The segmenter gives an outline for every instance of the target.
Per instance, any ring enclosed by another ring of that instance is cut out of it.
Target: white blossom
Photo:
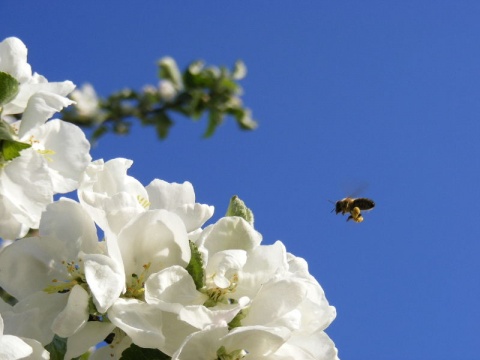
[[[57,120],[46,122],[55,113],[73,102],[66,97],[75,87],[70,81],[58,83],[49,83],[43,76],[31,73],[31,68],[27,61],[27,48],[18,38],[8,38],[0,43],[0,71],[8,73],[19,81],[19,92],[10,102],[2,106],[1,116],[8,118],[10,114],[22,114],[21,120],[11,123],[13,140],[31,146],[21,151],[20,155],[10,160],[0,159],[0,238],[9,239],[23,237],[30,228],[38,228],[41,213],[52,200],[55,193],[65,193],[76,189],[81,175],[91,159],[89,152],[90,146],[83,132],[76,126]]]
[[[102,244],[98,240],[93,222],[80,204],[68,199],[63,199],[48,206],[40,222],[40,236],[20,239],[4,249],[0,254],[0,286],[17,299],[18,303],[13,306],[10,312],[4,312],[5,322],[16,328],[10,334],[34,338],[45,345],[52,340],[54,333],[62,337],[71,337],[86,326],[90,313],[90,299],[95,306],[95,314],[104,314],[123,291],[125,280],[121,266],[107,255]],[[103,339],[100,335],[97,342]]]
[[[196,231],[213,215],[214,207],[202,204],[195,203],[195,195],[192,184],[186,181],[182,184],[170,183],[155,179],[146,188],[134,177],[127,175],[127,171],[133,163],[131,160],[116,158],[105,163],[101,160],[94,161],[87,169],[79,187],[79,199],[102,229],[118,234],[125,224],[136,215],[148,210],[161,209],[170,211],[178,215],[183,221],[188,232]]]
[[[94,88],[91,84],[85,83],[79,88],[74,90],[71,94],[71,98],[76,102],[75,107],[78,112],[80,116],[89,117],[96,117],[99,113],[99,100]]]
[[[50,108],[52,112],[47,118],[51,117],[53,113],[72,103],[72,102],[65,97],[73,90],[75,86],[71,81],[57,82],[50,82],[44,77],[36,73],[32,74],[31,66],[27,63],[27,48],[19,38],[11,37],[0,42],[0,71],[7,73],[14,77],[19,83],[19,92],[13,100],[3,106],[2,115],[18,114],[26,111],[27,106],[30,102],[31,107],[39,107],[43,110]]]
[[[0,314],[0,359],[5,360],[29,359],[32,360],[48,359],[50,358],[49,354],[38,341],[33,339],[16,337],[18,336],[4,334],[4,322]]]

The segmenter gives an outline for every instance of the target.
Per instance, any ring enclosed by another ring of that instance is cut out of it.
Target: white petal
[[[21,339],[15,336],[9,335],[0,336],[0,359],[5,360],[14,360],[21,359],[30,355],[33,351],[32,347],[30,346]]]
[[[134,343],[140,347],[153,348],[159,348],[165,344],[165,338],[162,329],[163,323],[163,312],[154,306],[139,301],[134,299],[118,299],[116,303],[108,310],[108,316],[111,322],[120,328],[131,337]]]
[[[20,300],[38,291],[43,291],[47,286],[51,285],[51,280],[57,277],[61,279],[65,277],[65,272],[55,266],[51,260],[55,253],[55,248],[50,247],[49,239],[31,238],[24,238],[14,242],[3,250],[0,254],[0,286],[16,298]]]
[[[95,225],[88,214],[79,203],[67,198],[61,198],[60,200],[48,206],[42,217],[40,224],[40,235],[53,238],[58,244],[58,252],[64,259],[73,260],[77,258],[79,251],[87,253],[99,253],[101,250],[99,246]]]
[[[206,228],[198,241],[198,245],[206,248],[211,256],[212,255],[217,252],[230,249],[237,249],[248,250],[252,249],[260,244],[262,237],[249,223],[242,218],[238,217],[225,217],[220,219],[217,223]]]
[[[159,301],[178,305],[176,309],[181,309],[182,306],[191,305],[201,305],[207,300],[207,296],[197,291],[192,278],[186,270],[179,266],[172,266],[161,271],[151,275],[145,283],[145,300],[149,303],[155,303]],[[173,307],[170,311],[174,311]]]
[[[45,124],[31,130],[28,134],[41,144],[44,150],[50,150],[45,156],[47,164],[55,193],[64,193],[72,191],[77,188],[81,176],[91,160],[90,152],[90,143],[86,138],[84,133],[78,126],[59,120],[51,120]]]
[[[27,234],[30,227],[19,221],[17,219],[14,215],[14,212],[19,210],[10,200],[10,199],[0,194],[0,236],[3,240],[1,247],[6,245],[5,241],[12,241],[15,239],[24,237]],[[35,223],[30,221],[32,227],[34,227]]]
[[[8,209],[16,220],[32,228],[38,228],[41,212],[45,209],[46,205],[53,201],[53,192],[51,180],[48,175],[47,167],[43,158],[32,149],[26,149],[21,152],[21,156],[14,159],[3,168],[0,173],[0,195],[4,198],[8,198]]]
[[[290,335],[290,332],[284,328],[278,328],[255,326],[246,327],[242,326],[234,329],[221,340],[222,344],[228,349],[243,349],[247,351],[252,358],[263,356],[267,356],[273,353],[286,342]]]
[[[199,228],[209,219],[213,216],[214,211],[214,207],[207,205],[195,203],[196,204],[189,204],[183,205],[173,210],[172,211],[178,215],[184,222],[188,232],[193,231]]]
[[[140,214],[127,225],[118,236],[118,244],[121,251],[127,277],[134,273],[138,275],[144,271],[144,265],[151,263],[150,272],[154,273],[170,266],[175,265],[186,267],[190,259],[191,254],[187,235],[184,224],[179,217],[174,214],[164,210],[152,210]]]
[[[195,203],[195,196],[193,186],[189,181],[182,184],[174,183],[169,183],[163,180],[155,179],[146,187],[151,204],[149,209],[162,209],[169,210],[180,216],[184,222],[188,232],[194,231],[200,227],[213,215],[214,207],[206,205]]]
[[[206,269],[207,276],[213,276],[213,279],[216,285],[221,288],[226,288],[231,285],[228,279],[229,275],[236,271],[241,269],[245,264],[247,260],[247,253],[243,250],[227,250],[216,253],[208,259],[208,263]]]
[[[217,351],[221,346],[220,339],[228,333],[228,328],[224,327],[225,328],[215,328],[208,330],[200,331],[193,334],[186,338],[184,342],[178,350],[172,355],[172,360],[195,359],[214,359],[218,358]]]
[[[88,308],[89,294],[80,286],[75,284],[68,297],[68,301],[66,306],[55,319],[52,325],[52,329],[58,336],[67,338],[71,336],[85,325],[89,317]]]
[[[190,182],[184,182],[183,184],[173,183],[169,183],[159,179],[155,179],[146,187],[151,201],[151,208],[156,209],[174,210],[174,209],[185,204],[195,204],[195,196],[193,187]]]
[[[18,136],[21,138],[28,132],[34,128],[43,124],[57,112],[74,102],[65,97],[54,93],[44,92],[37,92],[30,97],[28,101],[27,106],[23,114]]]
[[[48,351],[46,350],[45,349],[41,343],[33,339],[27,338],[22,338],[23,341],[29,345],[32,349],[33,350],[31,355],[25,358],[22,358],[22,360],[46,360],[50,359],[50,355]]]
[[[111,160],[106,163],[102,160],[98,160],[91,163],[86,170],[78,190],[80,202],[85,206],[93,218],[104,231],[110,230],[117,234],[129,220],[145,210],[140,201],[148,201],[148,195],[145,189],[138,180],[126,174],[128,168],[132,165],[132,161],[125,159],[119,158]]]
[[[0,42],[0,71],[8,73],[22,83],[26,81],[31,77],[32,73],[30,65],[27,62],[27,49],[23,42],[19,39],[14,37],[10,37]]]
[[[307,289],[300,282],[291,280],[281,280],[279,281],[274,281],[264,284],[254,299],[252,299],[252,303],[249,309],[248,316],[242,320],[242,325],[260,325],[271,326],[280,325],[285,326],[293,322],[297,323],[299,322],[287,317],[288,324],[286,321],[282,321],[282,317],[288,314],[299,306],[302,302],[307,293]],[[296,317],[300,317],[299,313]]]
[[[24,338],[30,338],[35,339],[45,345],[51,342],[54,336],[51,326],[60,309],[64,308],[68,299],[68,294],[48,294],[42,291],[33,294],[28,297],[21,300],[13,307],[12,311],[2,313],[3,318],[5,325],[5,332],[14,335]]]
[[[112,259],[107,256],[99,254],[91,254],[83,256],[84,262],[84,269],[87,282],[92,293],[95,306],[100,313],[105,313],[108,309],[120,295],[124,288],[125,284],[125,276],[122,268]]]
[[[286,353],[286,349],[290,349],[292,352],[296,350],[297,355],[301,351],[309,354],[311,359],[334,360],[338,360],[338,351],[335,346],[335,345],[325,332],[319,330],[319,331],[308,335],[294,336],[282,347],[279,352],[283,354]]]
[[[67,351],[65,355],[65,359],[69,359],[77,357],[88,351],[91,347],[96,345],[104,340],[110,332],[112,332],[116,325],[109,323],[104,323],[96,321],[92,322],[87,322],[84,327],[77,332],[73,335],[68,338],[67,343]]]
[[[179,313],[178,319],[183,321],[193,326],[197,329],[204,329],[212,327],[227,327],[229,322],[238,314],[241,309],[245,307],[245,303],[242,302],[238,304],[226,305],[219,307],[208,308],[202,305],[198,306],[187,306],[181,309]]]

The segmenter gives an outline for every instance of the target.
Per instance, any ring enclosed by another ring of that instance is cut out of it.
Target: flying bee
[[[347,197],[341,200],[340,200],[335,203],[335,209],[336,214],[340,213],[344,214],[348,213],[350,214],[346,221],[352,220],[359,223],[364,220],[361,214],[361,210],[368,210],[372,209],[375,205],[374,201],[370,199],[366,198],[353,198]]]

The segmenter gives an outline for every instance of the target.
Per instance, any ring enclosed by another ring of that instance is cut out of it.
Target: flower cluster
[[[212,206],[196,203],[193,186],[189,182],[171,183],[156,179],[145,187],[127,172],[133,161],[122,159],[90,161],[85,138],[78,129],[59,120],[46,121],[60,107],[71,103],[59,89],[67,85],[48,85],[45,79],[31,73],[26,62],[26,50],[20,40],[11,38],[0,43],[0,69],[18,80],[21,89],[16,96],[30,96],[25,100],[13,100],[3,106],[2,121],[12,108],[23,117],[11,124],[13,137],[1,141],[28,143],[12,160],[4,159],[0,171],[0,205],[3,214],[2,237],[16,240],[0,251],[0,285],[15,301],[0,301],[0,359],[48,359],[47,349],[55,340],[62,339],[66,342],[65,360],[90,352],[90,359],[132,359],[141,357],[127,353],[149,348],[155,355],[142,354],[142,358],[201,359],[337,359],[337,350],[325,331],[336,315],[335,308],[328,304],[321,286],[309,272],[305,261],[287,252],[283,243],[278,241],[271,245],[262,245],[262,235],[253,227],[253,214],[239,198],[233,196],[227,215],[207,226],[215,211]],[[78,201],[66,198],[53,201],[52,194],[77,189]],[[23,237],[30,228],[38,229],[36,236]],[[108,345],[98,346],[105,340]]]
[[[13,239],[25,236],[30,228],[38,228],[41,214],[45,209],[46,205],[52,202],[54,194],[70,192],[76,189],[81,175],[91,160],[89,153],[90,145],[83,132],[74,125],[55,119],[46,122],[55,113],[73,102],[66,97],[74,88],[74,84],[69,81],[49,83],[46,78],[36,73],[32,74],[31,68],[27,61],[27,48],[18,38],[8,38],[0,43],[0,117],[0,237],[4,239]],[[7,86],[13,83],[17,86]]]

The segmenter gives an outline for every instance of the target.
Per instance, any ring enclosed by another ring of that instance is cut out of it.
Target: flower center
[[[207,281],[207,287],[204,291],[209,298],[203,305],[207,307],[212,307],[219,303],[228,304],[232,304],[236,302],[236,300],[227,296],[231,293],[234,293],[238,284],[238,274],[234,273],[229,280],[230,280],[230,284],[227,288],[222,288],[215,285],[213,278],[216,275],[212,275]]]
[[[245,358],[248,354],[248,352],[242,349],[232,351],[232,352],[228,353],[224,346],[221,346],[217,351],[217,358],[214,360],[240,360]]]
[[[56,279],[52,279],[52,284],[46,287],[44,291],[50,294],[57,293],[64,293],[68,292],[76,285],[81,285],[85,288],[87,287],[87,283],[83,272],[79,264],[83,260],[79,259],[77,264],[75,261],[62,261],[61,264],[65,269],[68,275],[67,275],[66,279],[62,280]]]
[[[145,281],[149,274],[149,269],[152,263],[148,263],[143,265],[143,270],[140,275],[133,273],[131,276],[130,284],[126,290],[125,297],[130,298],[143,299],[144,294],[145,290],[144,287]]]

